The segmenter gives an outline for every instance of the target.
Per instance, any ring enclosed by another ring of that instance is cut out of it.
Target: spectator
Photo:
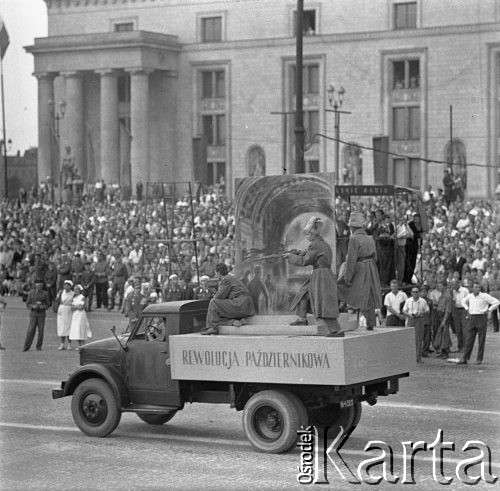
[[[422,347],[424,336],[424,321],[425,315],[429,313],[429,307],[426,301],[420,297],[420,291],[419,287],[414,285],[411,290],[411,297],[407,299],[403,308],[403,313],[406,318],[406,325],[409,327],[415,327],[416,359],[418,363],[422,362]]]
[[[69,339],[70,330],[73,313],[72,303],[74,295],[72,288],[74,283],[70,280],[65,280],[63,284],[63,289],[58,292],[55,302],[54,309],[57,314],[57,334],[61,341],[61,343],[58,349],[63,350],[67,349],[71,351],[71,343]]]
[[[44,329],[45,325],[46,311],[50,306],[47,292],[43,290],[44,283],[42,279],[36,279],[34,289],[30,290],[27,296],[26,305],[30,312],[29,324],[23,348],[25,352],[29,350],[34,339],[35,334],[38,329],[38,334],[36,348],[39,352],[42,348],[44,337]]]
[[[477,334],[478,339],[478,348],[476,364],[482,364],[484,355],[487,325],[487,313],[491,312],[499,307],[500,301],[488,294],[480,291],[480,286],[478,282],[473,283],[473,291],[462,300],[462,304],[467,314],[467,318],[469,321],[467,328],[467,338],[465,348],[458,364],[467,364],[471,356]]]
[[[386,320],[386,326],[390,327],[395,326],[405,326],[405,317],[402,311],[402,309],[408,297],[404,292],[399,290],[399,284],[397,280],[391,280],[390,285],[391,291],[386,294],[384,300],[384,305],[387,311]]]
[[[72,308],[73,312],[69,332],[69,341],[77,341],[79,346],[78,349],[84,344],[86,340],[91,338],[92,335],[86,312],[86,300],[83,294],[83,287],[80,285],[74,285],[74,295],[72,301]]]

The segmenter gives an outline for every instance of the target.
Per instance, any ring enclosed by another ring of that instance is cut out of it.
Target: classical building
[[[26,48],[34,57],[39,97],[39,180],[60,174],[60,157],[67,147],[71,164],[89,181],[101,179],[134,187],[139,181],[200,179],[210,183],[224,181],[232,194],[234,177],[277,174],[294,167],[295,43],[296,2],[292,0],[47,0],[49,35]],[[362,183],[386,182],[425,189],[442,187],[443,169],[452,160],[454,174],[465,174],[468,196],[492,196],[497,185],[500,148],[500,0],[305,0],[303,85],[306,138],[305,170],[313,173],[336,170],[334,141],[335,121],[329,96],[343,95],[339,128],[339,167],[341,182]],[[372,147],[388,150],[374,159]]]

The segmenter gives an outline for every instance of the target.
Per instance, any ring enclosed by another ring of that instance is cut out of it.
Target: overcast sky
[[[35,37],[43,37],[47,35],[47,15],[45,2],[41,0],[0,0],[0,14],[3,19],[10,37],[10,44],[3,60],[3,67],[5,98],[5,109],[7,140],[12,139],[12,147],[9,154],[15,154],[19,149],[22,153],[31,146],[37,146],[37,80],[32,74],[34,69],[33,56],[25,52],[23,46],[32,45]]]

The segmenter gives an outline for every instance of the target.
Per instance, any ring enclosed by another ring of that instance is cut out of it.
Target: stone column
[[[149,179],[149,170],[150,165],[149,158],[149,75],[150,71],[144,70],[131,71],[131,133],[132,137],[131,150],[131,176],[132,194],[136,193],[136,185],[140,180],[146,190],[146,184]]]
[[[101,85],[100,94],[100,111],[101,153],[101,177],[108,185],[114,182],[120,183],[119,123],[118,110],[118,82],[117,73],[112,70],[100,71],[100,81]]]
[[[55,135],[54,116],[55,105],[54,98],[54,89],[53,82],[55,77],[55,73],[42,72],[44,73],[35,73],[38,83],[38,182],[40,183],[45,180],[47,176],[56,177],[59,172],[59,162],[57,157],[59,153],[57,148],[58,142]],[[53,105],[49,108],[49,100]]]
[[[67,141],[63,145],[65,148],[68,144],[71,148],[71,154],[73,158],[74,169],[75,167],[83,178],[87,176],[84,170],[84,152],[85,130],[83,122],[83,82],[81,73],[75,72],[67,72],[63,73],[66,83],[66,102],[67,106],[66,113],[63,123],[66,129]],[[65,155],[65,149],[61,150]]]

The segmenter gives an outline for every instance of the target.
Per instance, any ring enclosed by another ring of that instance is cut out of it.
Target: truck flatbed
[[[172,378],[179,380],[279,383],[320,385],[350,385],[409,373],[416,367],[414,328],[378,328],[373,331],[350,331],[342,338],[330,338],[293,333],[293,328],[279,324],[266,326],[269,330],[287,328],[289,334],[249,334],[253,327],[257,327],[260,332],[263,325],[249,325],[238,328],[227,326],[234,332],[216,336],[204,336],[198,333],[170,336],[170,359]],[[245,334],[234,334],[239,329],[243,329]],[[313,328],[317,326],[304,326],[300,329]]]

